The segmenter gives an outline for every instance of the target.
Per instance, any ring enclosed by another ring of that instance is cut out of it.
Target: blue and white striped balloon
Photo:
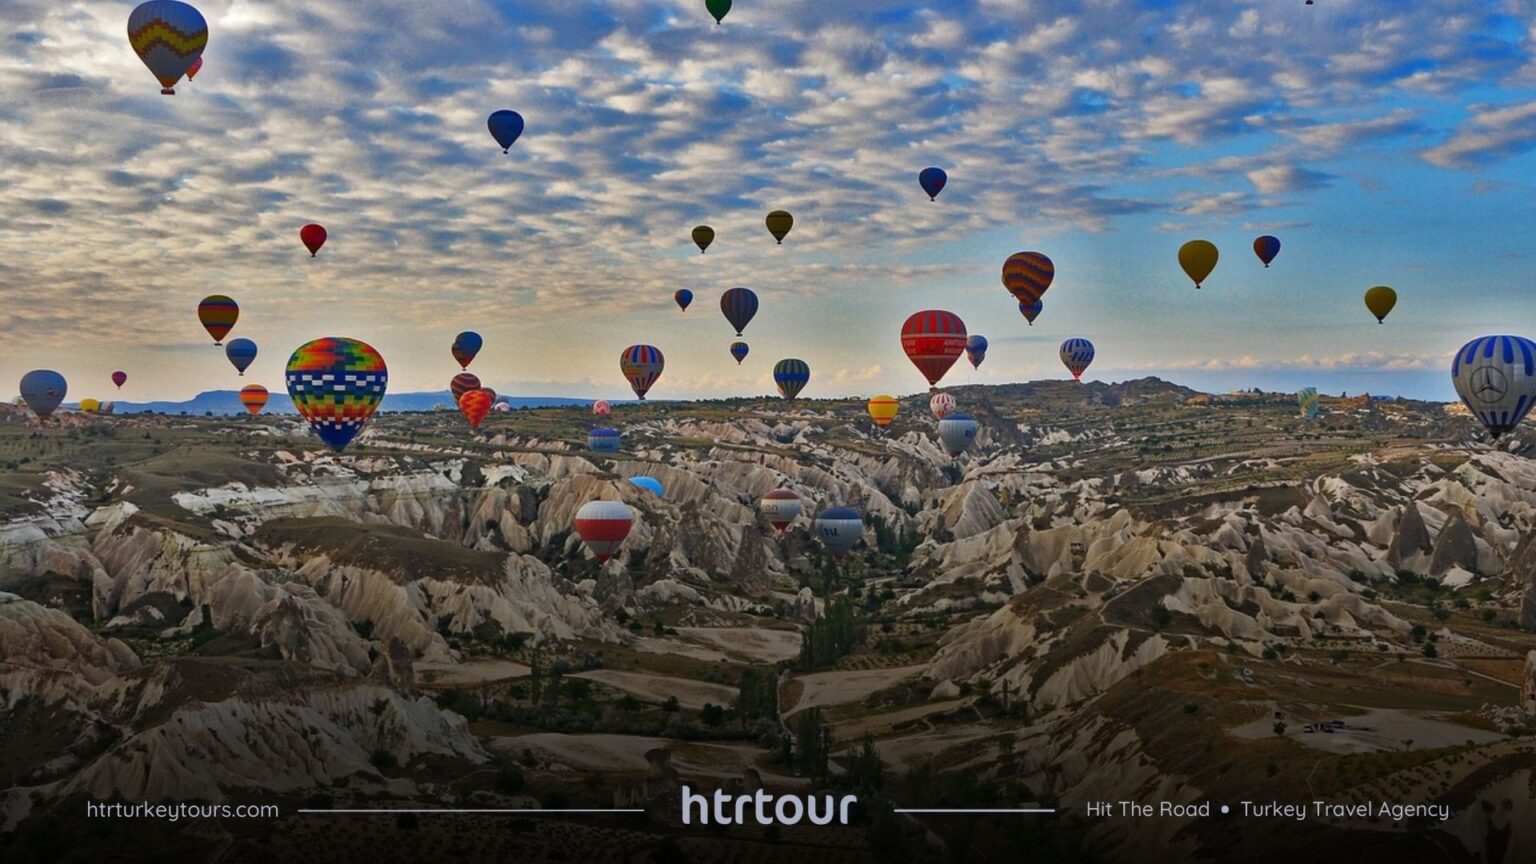
[[[1530,410],[1536,399],[1536,342],[1522,337],[1507,335],[1491,335],[1477,338],[1465,344],[1454,356],[1451,372],[1454,385],[1463,401],[1495,439],[1515,428]]]
[[[1082,374],[1092,362],[1095,356],[1095,348],[1089,340],[1081,338],[1070,338],[1062,343],[1059,354],[1062,361],[1075,378],[1080,380]]]

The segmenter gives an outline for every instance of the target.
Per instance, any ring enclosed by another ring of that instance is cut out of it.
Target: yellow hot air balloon
[[[776,210],[769,213],[766,218],[766,226],[781,246],[782,241],[792,228],[793,224],[793,217],[789,212],[782,210]]]
[[[885,428],[891,425],[899,410],[899,403],[894,397],[887,395],[877,395],[868,401],[868,412],[874,423],[881,428]]]
[[[1397,300],[1396,292],[1391,287],[1379,285],[1366,290],[1364,297],[1365,304],[1369,311],[1378,318],[1378,323],[1384,323],[1384,319],[1394,307]]]
[[[1218,248],[1212,243],[1205,240],[1193,240],[1183,244],[1178,253],[1178,259],[1182,268],[1195,284],[1196,289],[1201,288],[1203,282],[1215,268],[1219,257]]]
[[[83,413],[88,413],[93,414],[99,412],[100,406],[99,400],[92,398],[81,399],[79,406],[79,410]]]

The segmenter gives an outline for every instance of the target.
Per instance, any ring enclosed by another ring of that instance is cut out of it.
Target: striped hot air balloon
[[[937,420],[942,420],[955,411],[957,404],[953,396],[946,393],[937,393],[930,399],[930,411]]]
[[[258,384],[251,384],[242,388],[240,392],[240,401],[249,414],[256,415],[260,413],[269,400],[269,390],[263,386]]]
[[[729,352],[739,366],[748,354],[750,349],[747,343],[740,341],[736,341],[731,344],[729,348]]]
[[[799,515],[804,508],[799,496],[791,490],[780,488],[768,492],[760,499],[759,508],[777,532],[782,533]]]
[[[720,304],[722,313],[736,331],[736,336],[741,337],[745,328],[757,313],[759,306],[757,295],[748,288],[736,287],[728,290],[721,295]]]
[[[589,449],[595,452],[603,452],[608,453],[617,452],[621,449],[622,437],[621,433],[616,429],[604,427],[599,427],[590,431],[588,437]]]
[[[223,338],[230,332],[237,322],[239,314],[238,304],[231,297],[216,294],[205,297],[198,305],[198,319],[217,345],[222,345]]]
[[[1043,301],[1038,299],[1031,303],[1019,302],[1019,309],[1020,312],[1031,326],[1043,310]]]
[[[460,412],[470,424],[472,429],[478,430],[481,424],[490,412],[495,400],[494,391],[478,388],[467,391],[458,398],[458,404]]]
[[[1082,374],[1092,362],[1095,356],[1095,348],[1089,340],[1081,338],[1071,338],[1064,341],[1060,348],[1059,355],[1063,363],[1073,375],[1075,379],[1080,380]]]
[[[177,0],[150,0],[136,7],[130,15],[127,25],[127,34],[131,47],[162,86],[162,95],[175,95],[174,87],[200,58],[207,45],[209,35],[206,20],[194,7]]]
[[[578,511],[574,520],[574,526],[577,533],[594,554],[599,562],[606,562],[618,549],[631,530],[633,518],[630,508],[620,501],[596,500],[585,503]]]
[[[1455,388],[1465,404],[1495,439],[1513,430],[1536,404],[1536,342],[1523,337],[1507,335],[1490,335],[1471,340],[1454,354],[1451,374]]]
[[[1298,406],[1301,416],[1309,420],[1316,419],[1320,412],[1320,397],[1316,387],[1304,387],[1297,391]]]
[[[372,347],[358,340],[341,337],[324,337],[304,344],[294,351],[287,364],[285,375],[288,391],[295,407],[324,442],[338,452],[344,449],[361,431],[377,409],[385,394],[388,376],[387,367],[381,355]]]
[[[647,393],[662,373],[665,362],[662,352],[654,346],[646,345],[632,345],[621,352],[620,361],[621,372],[630,383],[638,398],[644,400]]]
[[[775,366],[773,372],[773,378],[783,398],[792,402],[808,382],[811,374],[809,367],[803,360],[789,358],[779,361]]]
[[[1021,303],[1033,303],[1039,300],[1051,285],[1054,279],[1054,265],[1050,258],[1039,252],[1025,251],[1013,254],[1005,262],[1002,273],[1002,281],[1005,288]]]
[[[450,382],[450,392],[456,404],[458,403],[464,394],[477,389],[481,389],[480,379],[472,373],[462,372],[453,376]]]
[[[901,333],[901,341],[904,352],[933,388],[965,350],[967,339],[966,327],[959,317],[953,313],[941,310],[925,310],[913,314],[905,321]]]
[[[881,428],[888,428],[892,423],[899,412],[899,402],[894,397],[887,395],[877,395],[869,400],[867,407],[868,413],[875,424]]]

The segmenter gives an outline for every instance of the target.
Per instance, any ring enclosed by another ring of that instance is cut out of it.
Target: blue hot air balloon
[[[456,336],[451,348],[451,354],[460,365],[462,369],[466,369],[474,359],[483,346],[483,340],[479,333],[472,331],[463,331]]]
[[[1477,338],[1465,344],[1454,356],[1451,373],[1455,389],[1466,405],[1495,439],[1515,428],[1536,404],[1536,342],[1522,337],[1506,335],[1491,335]]]
[[[659,498],[664,496],[664,488],[662,483],[654,477],[643,475],[630,478],[632,483],[639,488],[645,489],[651,492]]]
[[[488,119],[488,127],[490,132],[504,152],[508,152],[511,146],[517,141],[524,129],[524,119],[518,112],[510,110],[498,110],[490,115]]]
[[[685,288],[676,290],[673,298],[681,310],[685,311],[691,305],[694,296],[691,290]]]
[[[978,431],[978,424],[970,415],[958,412],[949,414],[938,423],[938,435],[946,451],[953,457],[958,456],[970,447]]]
[[[256,358],[258,349],[256,343],[249,339],[243,338],[237,338],[229,342],[226,346],[226,356],[242,377],[244,372]]]
[[[1019,302],[1019,311],[1026,319],[1031,326],[1043,310],[1043,300],[1037,299],[1032,302],[1023,301]]]
[[[809,381],[810,371],[808,364],[798,359],[790,358],[779,361],[773,371],[773,378],[782,396],[787,400],[792,401]]]
[[[722,312],[736,331],[738,337],[742,336],[742,332],[758,311],[759,303],[756,294],[748,288],[737,287],[728,290],[722,294],[720,303]]]
[[[936,196],[944,189],[947,182],[947,174],[943,169],[936,167],[929,167],[922,170],[919,175],[919,182],[924,192],[929,194],[931,201],[936,200]]]
[[[60,373],[50,370],[34,370],[25,374],[20,381],[20,394],[28,407],[36,413],[39,418],[47,418],[63,401],[67,392],[67,382]]]
[[[988,347],[988,340],[980,334],[970,334],[967,339],[966,350],[969,361],[975,368],[979,368],[980,363],[984,360]]]
[[[814,519],[815,533],[831,553],[838,558],[844,557],[857,543],[862,536],[864,528],[861,516],[858,511],[848,507],[833,507],[825,510]]]
[[[589,433],[589,449],[595,452],[618,452],[621,444],[621,433],[615,429],[600,426]]]
[[[747,343],[740,341],[735,341],[730,346],[730,353],[739,365],[749,353],[749,347]]]
[[[1279,239],[1271,235],[1264,235],[1255,239],[1253,245],[1255,253],[1267,269],[1282,247]]]
[[[1060,359],[1073,375],[1075,379],[1080,380],[1082,374],[1092,362],[1095,356],[1095,348],[1089,340],[1081,338],[1072,338],[1064,341],[1061,346],[1059,353]]]

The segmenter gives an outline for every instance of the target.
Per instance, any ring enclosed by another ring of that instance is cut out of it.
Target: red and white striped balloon
[[[574,522],[575,530],[596,556],[599,562],[606,562],[618,549],[630,532],[633,522],[633,517],[629,507],[620,501],[595,500],[585,504],[578,510]]]

